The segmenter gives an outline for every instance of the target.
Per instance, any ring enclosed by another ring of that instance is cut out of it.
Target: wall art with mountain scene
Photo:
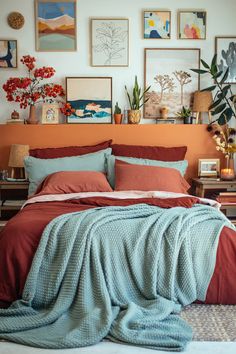
[[[36,0],[35,7],[36,40],[36,51],[76,51],[76,0]]]

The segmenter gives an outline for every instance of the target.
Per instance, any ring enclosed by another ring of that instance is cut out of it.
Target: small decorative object
[[[206,39],[206,12],[204,11],[179,11],[179,19],[178,23],[179,27],[178,30],[179,35],[179,39]]]
[[[199,90],[199,75],[195,73],[193,74],[190,69],[187,69],[191,63],[197,67],[199,67],[200,59],[200,50],[196,49],[182,48],[184,49],[175,48],[171,49],[159,48],[145,48],[144,69],[145,87],[151,85],[152,89],[144,96],[151,99],[144,105],[144,118],[153,119],[160,118],[160,108],[164,106],[169,109],[169,117],[174,117],[177,112],[181,110],[182,106],[191,106],[193,92]]]
[[[205,69],[191,69],[192,71],[201,75],[204,74],[210,74],[211,78],[215,81],[215,84],[202,90],[202,92],[207,91],[211,92],[215,91],[214,96],[213,102],[208,109],[212,111],[211,112],[212,116],[218,115],[214,122],[218,122],[218,124],[223,125],[231,120],[232,117],[236,118],[236,95],[232,93],[231,84],[224,85],[227,81],[229,76],[229,69],[228,67],[224,73],[224,75],[222,70],[217,65],[217,55],[215,54],[212,60],[210,65],[205,62],[205,61],[201,59],[201,62],[204,68]]]
[[[8,165],[10,167],[11,171],[10,177],[13,178],[25,178],[24,171],[24,157],[29,155],[29,146],[27,145],[12,144],[11,146]]]
[[[91,21],[91,66],[107,66],[111,67],[118,66],[129,66],[129,20],[120,18],[104,18],[100,19],[93,18]]]
[[[114,120],[115,124],[121,124],[122,122],[123,114],[121,113],[121,109],[118,104],[118,103],[117,101],[115,106],[114,113]]]
[[[181,118],[183,118],[184,124],[192,124],[192,111],[190,107],[189,108],[184,106],[183,106],[181,110],[182,111],[177,112],[176,115]]]
[[[156,124],[175,124],[176,122],[176,120],[174,119],[156,119]]]
[[[76,51],[77,44],[76,43],[76,0],[36,0],[35,5],[35,14],[36,36],[36,50],[38,51],[59,52]]]
[[[228,71],[228,75],[225,81],[224,80],[224,84],[236,84],[236,36],[231,36],[233,37],[216,37],[215,44],[215,52],[217,56],[217,67],[219,71],[222,71],[222,77],[225,73],[227,69]]]
[[[18,78],[9,78],[3,86],[4,91],[7,93],[6,97],[8,101],[12,102],[14,101],[20,103],[20,108],[30,107],[29,113],[29,117],[27,120],[27,124],[37,124],[38,122],[35,111],[35,105],[41,102],[51,103],[55,101],[59,97],[63,97],[65,94],[63,89],[61,85],[49,83],[46,84],[41,82],[45,79],[48,79],[54,76],[55,72],[54,68],[50,67],[35,68],[36,59],[28,55],[22,57],[21,62],[26,66],[28,73],[28,77]]]
[[[161,117],[159,118],[166,119],[168,118],[168,114],[169,110],[168,107],[164,107],[166,106],[160,108],[160,115]]]
[[[17,41],[15,40],[5,40],[0,39],[0,68],[17,68]]]
[[[201,125],[202,121],[202,113],[207,112],[208,114],[209,123],[211,123],[212,119],[212,117],[210,109],[211,106],[213,101],[212,94],[210,91],[196,91],[194,94],[193,108],[193,112],[196,112],[196,124],[200,123]]]
[[[231,158],[230,155],[227,159],[226,167],[222,169],[221,168],[220,176],[222,180],[234,180],[235,178],[235,173],[234,162],[233,155]]]
[[[127,89],[127,87],[125,84],[125,88],[127,95],[130,107],[130,110],[128,110],[128,123],[131,124],[137,124],[140,122],[141,118],[141,113],[140,109],[147,101],[148,103],[149,98],[145,98],[145,94],[149,91],[151,86],[148,86],[141,94],[141,89],[138,84],[137,76],[135,76],[135,81],[134,86],[132,92],[132,98]]]
[[[71,115],[67,116],[67,123],[112,123],[112,77],[66,77],[67,98],[67,103],[69,103],[74,111]]]
[[[42,124],[58,124],[59,122],[59,105],[57,104],[43,104],[42,109]]]
[[[171,12],[169,11],[149,10],[151,11],[145,10],[144,13],[144,38],[147,39],[170,39],[171,25]]]
[[[11,12],[8,16],[7,18],[8,24],[10,27],[17,30],[22,28],[24,25],[25,21],[24,17],[21,13],[17,12]]]
[[[73,109],[70,103],[66,102],[67,103],[64,103],[62,107],[60,109],[61,113],[67,117],[68,117],[74,114],[75,113],[75,109]]]
[[[13,110],[12,114],[11,112],[11,119],[16,120],[14,119],[19,119],[19,115],[20,116],[18,112],[16,110]]]
[[[219,176],[220,168],[220,160],[218,159],[199,159],[198,166],[198,176],[201,177],[212,177],[216,178]]]

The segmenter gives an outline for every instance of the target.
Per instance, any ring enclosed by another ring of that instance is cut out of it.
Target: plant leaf
[[[214,115],[215,115],[223,111],[226,107],[226,103],[224,103],[222,104],[215,108],[215,110],[211,113]]]
[[[201,92],[208,91],[214,91],[217,86],[215,85],[208,87],[201,90]]]
[[[218,123],[221,125],[223,125],[227,123],[232,118],[233,112],[231,108],[226,108],[221,114],[219,118],[218,119]]]
[[[211,64],[211,68],[214,68],[212,67],[216,66],[217,60],[217,55],[216,53],[213,57]]]
[[[209,72],[207,70],[197,69],[189,69],[192,71],[198,74],[204,74]]]
[[[204,67],[208,69],[210,69],[210,67],[205,61],[201,59],[201,62]]]
[[[218,106],[222,101],[221,99],[218,99],[214,102],[213,103],[209,108],[210,110]]]
[[[226,80],[228,76],[229,72],[229,67],[228,67],[224,74],[224,75],[221,80],[220,83],[221,84],[223,84]]]

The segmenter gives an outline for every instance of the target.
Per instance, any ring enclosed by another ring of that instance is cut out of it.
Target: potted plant
[[[130,110],[128,110],[128,123],[131,124],[137,124],[140,122],[141,118],[141,113],[140,108],[150,99],[148,98],[145,99],[145,95],[149,90],[151,86],[150,86],[143,91],[143,93],[141,93],[141,89],[139,85],[138,84],[137,76],[135,76],[135,81],[134,86],[132,92],[132,98],[128,91],[126,85],[125,88],[130,106]]]
[[[115,106],[114,113],[114,120],[115,124],[121,124],[122,122],[123,114],[121,113],[121,109],[118,104],[118,103],[117,101]]]
[[[182,107],[181,111],[177,112],[176,115],[181,118],[183,118],[184,124],[192,124],[192,112],[190,108],[183,106]]]

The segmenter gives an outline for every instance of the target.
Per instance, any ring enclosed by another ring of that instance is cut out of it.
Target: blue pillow
[[[96,152],[78,156],[48,159],[42,159],[31,157],[32,156],[25,157],[24,161],[26,173],[30,182],[29,187],[29,195],[32,195],[36,190],[38,186],[49,174],[61,171],[93,171],[106,172],[106,156],[111,155],[111,147],[103,150]]]
[[[183,177],[185,173],[188,166],[188,161],[186,160],[174,161],[173,162],[169,161],[163,161],[147,159],[137,158],[119,156],[109,155],[107,158],[106,166],[107,168],[107,177],[110,184],[113,189],[114,189],[115,185],[115,159],[116,159],[132,164],[144,165],[153,166],[163,167],[174,168],[178,170],[181,174]]]

